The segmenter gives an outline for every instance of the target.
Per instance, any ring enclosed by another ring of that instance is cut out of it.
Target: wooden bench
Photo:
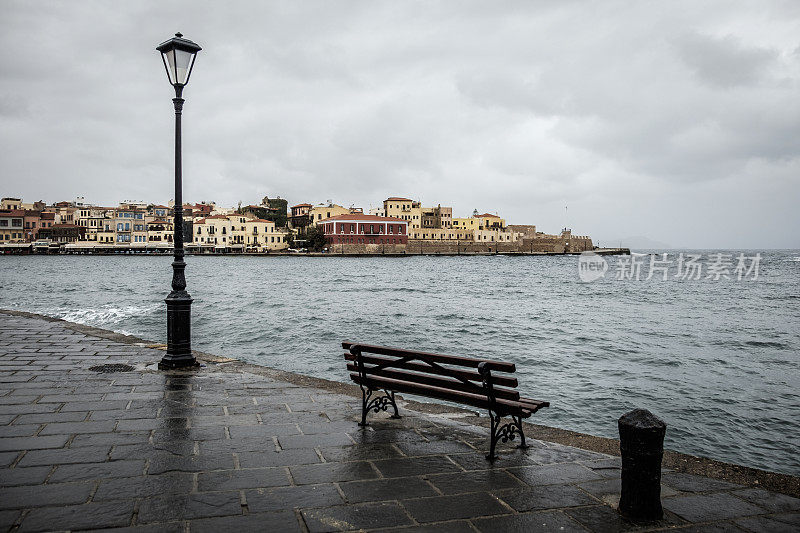
[[[512,441],[519,433],[521,448],[527,448],[521,419],[527,418],[540,409],[549,406],[549,402],[522,398],[517,390],[518,380],[511,375],[516,369],[513,363],[405,350],[389,347],[343,342],[342,347],[348,351],[344,354],[351,379],[361,387],[362,395],[361,427],[367,425],[367,412],[387,411],[390,405],[394,411],[392,418],[400,418],[394,393],[401,392],[459,403],[488,410],[491,424],[490,447],[487,459],[494,460],[497,441]],[[501,425],[503,416],[511,416],[511,421]],[[383,391],[383,395],[373,397],[374,392]]]

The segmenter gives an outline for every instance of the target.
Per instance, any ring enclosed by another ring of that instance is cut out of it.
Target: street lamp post
[[[189,79],[196,55],[202,49],[195,43],[182,37],[182,33],[176,33],[174,37],[162,43],[155,49],[161,53],[168,78],[175,90],[174,106],[175,112],[175,193],[174,216],[174,252],[172,290],[165,299],[167,306],[167,348],[166,353],[158,365],[160,369],[169,369],[190,367],[197,364],[191,349],[191,309],[192,299],[186,290],[184,251],[182,185],[181,134],[181,118],[183,103],[182,92]]]

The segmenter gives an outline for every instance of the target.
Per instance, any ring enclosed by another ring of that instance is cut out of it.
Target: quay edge
[[[261,252],[236,252],[230,251],[220,252],[187,250],[185,255],[194,256],[237,256],[260,257],[391,257],[434,256],[456,257],[463,256],[550,256],[581,255],[580,251],[569,252],[529,251],[465,251],[461,252],[443,251],[425,251],[409,250],[402,252],[374,252],[352,251],[338,252],[334,251],[326,252],[285,252],[281,251]],[[30,246],[10,245],[0,244],[0,255],[78,255],[103,256],[136,255],[168,256],[172,254],[172,249],[149,250],[141,249],[121,248],[112,250],[91,248],[75,249],[68,250],[52,248],[46,251],[34,249]],[[630,248],[599,248],[592,251],[601,256],[630,255]]]

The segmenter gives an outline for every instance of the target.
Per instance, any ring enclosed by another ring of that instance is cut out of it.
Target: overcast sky
[[[0,195],[50,202],[84,196],[88,202],[111,206],[125,199],[164,203],[173,197],[173,94],[155,46],[179,31],[203,47],[184,95],[184,198],[189,201],[213,200],[222,205],[258,203],[265,195],[286,197],[290,203],[331,201],[368,208],[395,194],[453,207],[455,216],[468,216],[475,210],[500,213],[510,223],[530,223],[549,233],[566,226],[607,246],[624,237],[642,235],[677,247],[800,248],[800,2],[646,2],[288,1],[284,2],[0,1]]]

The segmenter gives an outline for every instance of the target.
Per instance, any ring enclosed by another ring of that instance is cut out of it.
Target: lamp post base
[[[184,290],[180,291],[172,291],[165,300],[167,307],[167,349],[166,354],[158,365],[159,369],[168,369],[185,368],[197,366],[197,362],[191,351],[191,331],[190,327],[191,319],[191,305],[193,301],[189,294]]]

